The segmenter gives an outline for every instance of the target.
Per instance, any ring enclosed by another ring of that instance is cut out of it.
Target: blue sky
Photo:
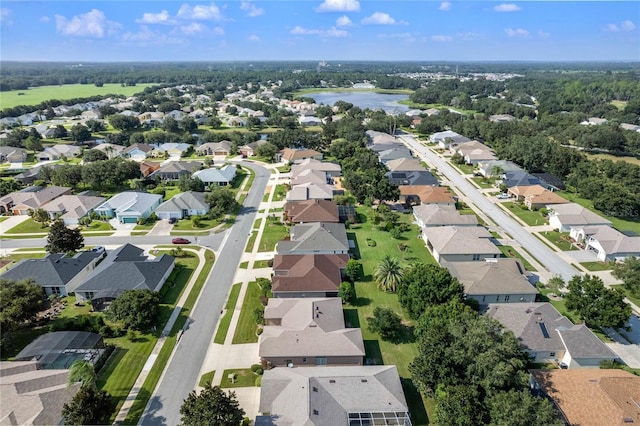
[[[181,1],[19,1],[3,0],[0,4],[0,60],[81,61],[140,61],[295,60],[374,60],[463,61],[506,60],[567,61],[576,60],[640,60],[640,1],[569,1],[515,2],[396,0],[307,0],[187,2]]]

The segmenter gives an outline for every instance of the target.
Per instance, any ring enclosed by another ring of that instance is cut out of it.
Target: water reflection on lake
[[[409,99],[409,95],[403,94],[386,94],[371,92],[317,92],[305,96],[313,98],[317,104],[322,104],[332,106],[338,101],[344,101],[350,103],[363,109],[372,109],[370,110],[382,109],[388,113],[393,114],[399,114],[408,111],[410,107],[398,103],[398,101]]]

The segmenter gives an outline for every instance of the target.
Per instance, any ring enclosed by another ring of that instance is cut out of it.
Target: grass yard
[[[286,186],[281,184],[277,184],[275,190],[272,201],[280,201],[284,200],[286,196],[287,190]]]
[[[245,250],[245,252],[250,253],[252,252],[254,247],[256,238],[257,238],[258,232],[256,231],[252,231],[251,235],[249,236]]]
[[[559,313],[565,316],[575,324],[578,318],[571,312],[567,308],[565,302],[563,298],[549,297],[548,294],[551,293],[551,290],[544,288],[541,289],[539,288],[541,295],[540,297],[542,302],[549,302],[557,309]]]
[[[149,231],[156,225],[156,221],[154,221],[150,223],[140,224],[136,224],[134,228],[132,228],[136,231]]]
[[[593,207],[593,203],[589,200],[582,198],[577,194],[566,191],[562,191],[558,194],[568,200],[576,203],[604,217],[612,222],[613,227],[620,231],[632,231],[640,235],[640,216],[630,217],[622,218],[624,217],[611,216],[607,215]]]
[[[239,264],[239,269],[248,269],[249,262],[248,261],[244,261]]]
[[[194,226],[192,219],[183,219],[177,221],[174,225],[172,229],[176,231],[188,231],[209,230],[221,224],[223,222],[217,219],[215,220],[205,219],[201,219],[198,226]]]
[[[238,297],[241,289],[242,283],[235,283],[232,287],[228,298],[225,307],[225,312],[223,317],[219,321],[218,328],[215,335],[214,339],[214,343],[220,344],[224,344],[224,343],[237,302]]]
[[[87,227],[83,226],[80,228],[82,233],[83,232],[104,231],[113,231],[113,227],[107,222],[98,220],[95,220],[91,222],[91,224]]]
[[[503,252],[504,257],[511,258],[517,258],[520,260],[527,271],[537,271],[517,250],[510,246],[498,245],[497,247]]]
[[[163,200],[166,201],[170,199],[174,196],[182,192],[178,186],[165,186],[164,188],[165,192]]]
[[[253,229],[259,229],[261,227],[263,219],[261,218],[257,218],[259,219],[256,219],[253,225]]]
[[[202,375],[199,381],[198,385],[201,387],[205,387],[208,382],[210,385],[212,381],[215,374],[215,370],[206,373]]]
[[[578,250],[578,247],[574,246],[569,240],[569,233],[561,233],[557,231],[543,231],[538,234],[542,236],[561,250],[564,251]]]
[[[0,216],[0,222],[2,222],[10,218],[7,216]]]
[[[277,242],[283,239],[289,235],[289,228],[280,222],[268,221],[265,227],[264,226],[262,237],[258,249],[259,252],[267,252],[274,251]]]
[[[611,263],[595,261],[596,262],[583,262],[579,264],[586,268],[586,269],[590,271],[599,271],[612,270],[613,268],[613,264]]]
[[[267,268],[271,267],[270,263],[272,263],[273,259],[268,259],[270,260],[258,260],[254,261],[253,267],[254,269]]]
[[[250,369],[231,369],[223,371],[220,387],[225,388],[251,387],[255,386],[256,380],[259,376]]]
[[[154,84],[138,84],[135,86],[129,86],[123,87],[121,84],[113,83],[111,84],[106,84],[102,87],[97,87],[92,84],[74,84],[43,86],[20,90],[15,90],[2,92],[2,108],[11,108],[20,105],[37,105],[45,101],[52,99],[66,100],[69,99],[90,97],[100,95],[115,94],[119,94],[127,96],[142,92],[146,88]]]
[[[480,188],[486,189],[490,188],[494,188],[494,186],[495,180],[483,177],[474,177],[470,179],[477,184]]]
[[[253,343],[258,342],[258,336],[256,332],[258,328],[254,316],[254,311],[259,308],[263,308],[263,307],[259,299],[260,293],[260,289],[256,281],[250,281],[248,286],[242,306],[241,312],[232,342],[232,344]]]
[[[15,262],[17,262],[23,259],[36,258],[41,258],[46,257],[47,253],[43,251],[39,252],[31,253],[12,253],[7,255],[2,258],[6,258],[11,259]]]
[[[473,174],[475,169],[475,167],[474,165],[464,164],[458,164],[450,163],[455,167],[456,167],[464,174]]]
[[[287,164],[287,165],[277,167],[277,170],[281,173],[288,173],[292,170],[291,169],[290,165]]]
[[[505,202],[501,203],[509,212],[530,226],[544,225],[548,222],[546,220],[539,211],[534,211],[527,209],[520,208],[520,204],[512,202]]]
[[[5,234],[15,234],[32,233],[47,234],[49,231],[49,227],[33,220],[34,219],[29,218],[16,226],[6,231]]]
[[[142,236],[147,235],[149,231],[131,231],[130,234],[132,236]]]

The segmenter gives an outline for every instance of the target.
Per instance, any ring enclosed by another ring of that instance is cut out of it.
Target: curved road
[[[527,231],[513,219],[503,212],[500,208],[490,201],[439,156],[416,140],[412,135],[399,135],[400,139],[424,160],[429,162],[448,178],[454,188],[466,196],[481,210],[515,240],[517,241],[549,271],[554,274],[561,276],[567,283],[573,276],[582,274]]]

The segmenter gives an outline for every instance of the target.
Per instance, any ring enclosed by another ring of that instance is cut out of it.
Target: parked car
[[[185,238],[177,237],[179,238],[173,238],[172,241],[173,244],[190,244],[190,240],[189,240]]]
[[[499,199],[508,199],[511,197],[507,194],[505,193],[501,193],[495,196]]]
[[[102,254],[103,253],[105,252],[105,248],[102,246],[94,246],[90,251]]]
[[[170,217],[168,221],[170,224],[174,224],[178,222],[178,219],[174,217]]]

